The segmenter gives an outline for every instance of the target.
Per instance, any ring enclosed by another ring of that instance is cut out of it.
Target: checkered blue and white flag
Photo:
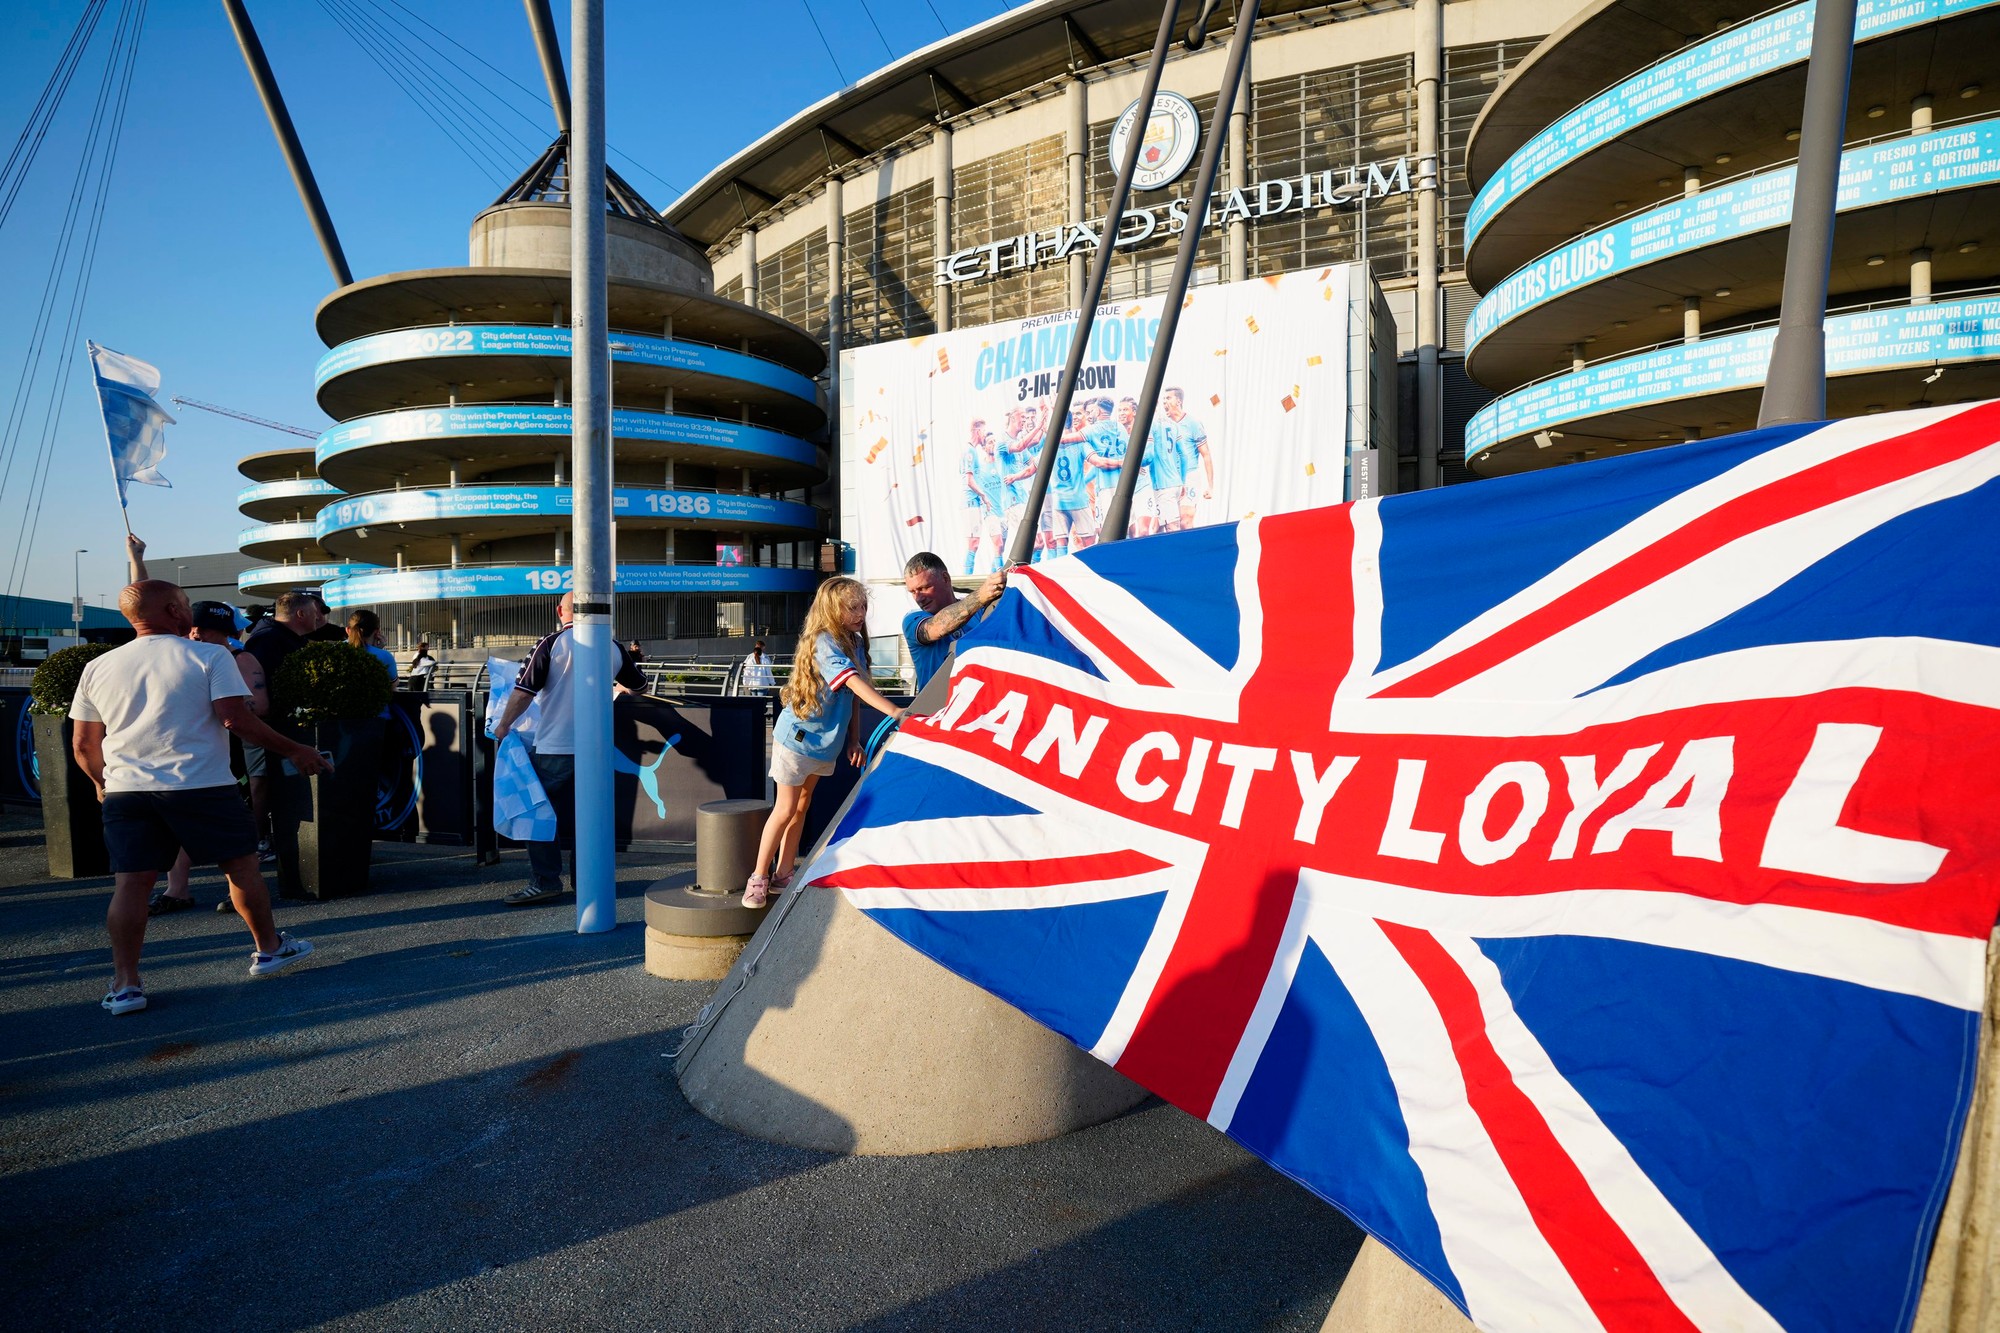
[[[161,384],[159,371],[148,363],[88,341],[97,392],[100,400],[111,462],[122,505],[127,505],[128,482],[171,488],[171,484],[157,469],[166,452],[164,428],[176,421],[153,397]]]

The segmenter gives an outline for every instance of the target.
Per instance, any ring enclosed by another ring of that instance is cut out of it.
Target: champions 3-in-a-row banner
[[[903,563],[916,551],[935,550],[959,576],[985,574],[998,566],[1026,513],[1025,502],[1077,318],[1069,311],[861,348],[841,359],[842,526],[863,580],[901,581]],[[1368,318],[1366,283],[1344,265],[1189,291],[1147,445],[1149,463],[1132,507],[1132,536],[1340,502],[1347,497],[1351,341],[1355,320]],[[1101,305],[1058,452],[1036,541],[1037,561],[1086,548],[1098,539],[1159,327],[1159,297]]]

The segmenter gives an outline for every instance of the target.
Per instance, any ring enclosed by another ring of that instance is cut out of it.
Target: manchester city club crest
[[[1156,95],[1145,127],[1132,184],[1138,190],[1158,189],[1177,179],[1186,169],[1200,140],[1199,114],[1188,99],[1176,93],[1161,92]],[[1114,170],[1121,162],[1139,110],[1136,100],[1119,118],[1111,133],[1108,149]]]

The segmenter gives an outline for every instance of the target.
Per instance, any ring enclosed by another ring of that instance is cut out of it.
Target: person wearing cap
[[[293,589],[278,597],[272,615],[255,623],[244,641],[244,651],[256,659],[268,679],[274,679],[282,662],[327,627],[327,609],[318,592],[310,589]],[[253,814],[258,830],[260,863],[269,864],[277,859],[270,846],[270,778],[267,774],[267,756],[261,747],[245,742],[244,747],[245,766],[250,788]],[[344,630],[335,635],[344,642]]]
[[[196,641],[224,647],[231,652],[244,684],[251,691],[247,702],[251,713],[258,718],[266,717],[269,707],[268,685],[263,668],[256,659],[231,643],[237,624],[236,611],[228,603],[203,599],[191,605],[192,624],[186,637]],[[198,907],[190,888],[191,859],[184,848],[169,871],[166,886],[155,892],[149,902],[148,915],[157,917]],[[233,907],[226,896],[218,904],[218,911],[232,911]]]

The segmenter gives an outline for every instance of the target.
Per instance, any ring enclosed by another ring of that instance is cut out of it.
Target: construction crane
[[[318,439],[319,432],[292,426],[207,402],[175,395],[170,401],[176,405],[197,408],[205,411],[309,439]]]

